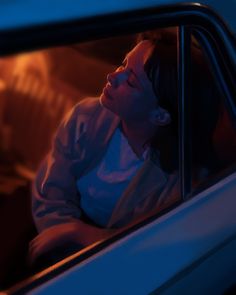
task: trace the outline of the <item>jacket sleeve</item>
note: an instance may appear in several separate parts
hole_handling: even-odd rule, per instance
[[[78,134],[77,119],[78,113],[75,107],[66,117],[59,127],[56,133],[52,148],[50,152],[42,164],[38,172],[32,188],[32,210],[34,221],[39,232],[40,232],[54,225],[61,224],[74,221],[79,219],[81,215],[81,211],[79,201],[79,197],[76,186],[76,179],[72,172],[72,165],[75,160],[74,150],[76,137]]]

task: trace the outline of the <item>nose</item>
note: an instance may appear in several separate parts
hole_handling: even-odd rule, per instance
[[[117,70],[113,72],[108,74],[107,76],[107,80],[112,86],[116,88],[116,87],[120,86],[121,83],[127,79],[127,73],[126,75],[125,71]]]

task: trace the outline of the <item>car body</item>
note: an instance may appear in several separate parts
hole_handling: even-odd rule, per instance
[[[187,198],[187,192],[183,202],[160,216],[148,220],[124,231],[106,241],[99,243],[69,257],[56,265],[5,291],[8,294],[58,294],[216,294],[222,294],[236,285],[236,169],[229,172],[225,174],[212,184],[203,189],[192,198]],[[3,55],[51,46],[101,38],[121,34],[127,31],[131,33],[160,26],[180,26],[183,30],[187,25],[195,27],[210,57],[220,85],[224,91],[232,116],[236,121],[236,86],[235,82],[236,60],[236,48],[235,44],[236,21],[235,17],[236,1],[200,1],[196,3],[163,0],[99,1],[89,0],[85,2],[73,0],[52,2],[53,1],[31,1],[0,2],[0,53]],[[183,111],[182,137],[186,136],[184,130],[187,120]],[[182,178],[188,177],[188,167],[183,164]],[[182,194],[189,189],[182,181]],[[182,163],[188,162],[183,151],[181,157]],[[184,59],[181,67],[185,66]],[[221,64],[224,56],[224,65]]]

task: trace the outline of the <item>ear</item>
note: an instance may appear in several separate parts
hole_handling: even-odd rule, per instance
[[[159,106],[159,107],[155,109],[155,110],[151,112],[150,117],[150,122],[155,125],[158,126],[165,126],[170,124],[171,122],[171,116],[169,112],[165,109]]]

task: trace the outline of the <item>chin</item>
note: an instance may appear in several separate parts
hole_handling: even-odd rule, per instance
[[[103,93],[102,93],[99,98],[99,100],[100,104],[104,107],[106,107],[106,98]]]
[[[100,96],[99,100],[101,105],[106,108],[110,110],[112,109],[109,107],[109,102],[107,98],[104,94],[103,92]]]

